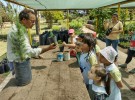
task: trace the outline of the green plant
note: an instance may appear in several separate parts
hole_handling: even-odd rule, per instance
[[[61,30],[60,29],[60,27],[58,26],[54,26],[53,25],[52,30],[57,31]]]
[[[131,30],[134,31],[135,29],[135,22],[130,22],[132,23],[127,24],[126,28],[127,26],[127,30]]]
[[[63,42],[60,40],[58,40],[58,45],[59,47],[63,47]]]
[[[11,34],[11,39],[13,40],[11,40],[13,44],[13,45],[12,49],[14,53],[18,58],[16,59],[19,63],[20,62],[27,60],[25,59],[32,56],[31,55],[27,53],[27,51],[26,46],[24,40],[25,42],[25,34],[27,34],[27,31],[25,27],[21,24],[20,23],[18,19],[15,24],[17,29],[18,30],[14,29],[14,30]]]
[[[46,22],[48,22],[48,28],[52,28],[53,20],[57,21],[56,22],[61,19],[64,19],[64,15],[62,11],[43,11],[42,13],[41,11],[41,15],[46,19]]]
[[[96,18],[92,20],[94,20],[94,22],[98,22],[94,25],[98,24],[97,25],[97,30],[96,28],[97,33],[101,33],[99,34],[104,33],[103,21],[106,19],[110,19],[113,13],[117,11],[113,9],[107,9],[109,8],[105,9],[107,8],[99,9],[100,8],[96,9],[90,10],[90,15],[88,15],[92,18]]]
[[[62,41],[60,40],[58,40],[58,44],[62,44]]]
[[[54,35],[52,31],[50,31],[49,38],[54,37]]]
[[[81,21],[76,20],[72,20],[69,24],[70,28],[71,28],[75,29],[75,33],[78,34],[79,34],[80,30],[79,32],[80,29],[83,25]]]

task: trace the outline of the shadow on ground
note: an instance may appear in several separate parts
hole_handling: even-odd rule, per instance
[[[5,34],[0,34],[0,41],[5,41],[6,43],[7,39],[7,35]]]
[[[37,70],[39,70],[47,68],[46,66],[33,66],[30,68]]]
[[[14,78],[10,79],[10,80],[4,88],[3,90],[9,87],[17,87],[15,78]]]
[[[78,62],[76,62],[78,61],[74,62],[70,64],[69,65],[70,68],[79,68]]]
[[[122,96],[122,100],[135,100],[135,92],[132,91],[127,89],[123,89],[121,90]]]
[[[123,78],[128,78],[129,77],[129,73],[128,73],[123,69],[121,68],[119,69],[121,73]]]

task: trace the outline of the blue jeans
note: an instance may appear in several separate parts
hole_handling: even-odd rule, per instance
[[[118,46],[119,40],[111,40],[106,38],[106,46],[111,46],[111,44],[113,48],[118,52]]]

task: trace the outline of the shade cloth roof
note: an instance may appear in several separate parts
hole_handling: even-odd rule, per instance
[[[121,8],[135,8],[135,0],[134,2],[123,4],[120,5]],[[119,6],[113,6],[110,8],[117,8]]]
[[[37,10],[53,10],[68,9],[89,9],[98,8],[113,4],[125,1],[132,1],[130,0],[4,0],[6,1],[13,2],[11,3],[19,4],[23,6],[24,6]]]

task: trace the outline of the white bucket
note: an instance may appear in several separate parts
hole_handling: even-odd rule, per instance
[[[63,55],[64,55],[64,59],[65,61],[70,60],[70,55],[69,51],[65,51]]]
[[[57,61],[63,61],[63,53],[61,52],[57,54]]]

